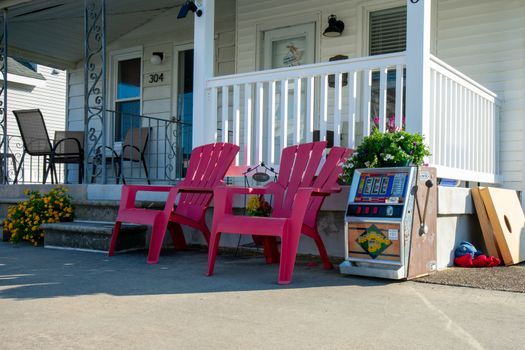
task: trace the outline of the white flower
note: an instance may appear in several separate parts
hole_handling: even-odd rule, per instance
[[[364,163],[367,168],[370,167],[370,163],[371,162],[367,161]]]

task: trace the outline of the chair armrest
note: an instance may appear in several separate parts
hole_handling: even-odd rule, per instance
[[[311,191],[312,195],[315,196],[328,196],[332,194],[333,193],[337,193],[341,191],[341,188],[335,188],[327,189],[308,187],[301,187],[300,189]]]
[[[270,192],[267,187],[254,188],[235,186],[217,186],[214,190],[214,220],[219,217],[225,214],[231,214],[233,209],[233,195],[262,195],[266,194]]]
[[[176,186],[179,192],[192,193],[213,193],[214,191],[214,189],[213,188],[205,187],[200,188],[198,187],[192,187]]]
[[[265,194],[269,192],[267,188],[268,187],[252,187],[232,186],[218,186],[214,188],[214,192],[215,194],[220,193],[225,193],[239,195],[245,194],[248,195],[248,194],[259,195]]]

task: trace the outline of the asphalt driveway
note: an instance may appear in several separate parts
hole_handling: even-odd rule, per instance
[[[523,327],[525,311],[525,294],[406,282],[396,282],[367,278],[342,276],[335,270],[327,271],[302,261],[297,264],[292,285],[282,287],[276,284],[277,265],[264,265],[262,257],[237,257],[223,254],[218,257],[215,276],[205,277],[207,255],[202,252],[163,252],[158,265],[146,265],[146,252],[125,253],[109,258],[102,254],[74,251],[53,250],[0,243],[0,349],[341,349],[517,349],[525,347]]]

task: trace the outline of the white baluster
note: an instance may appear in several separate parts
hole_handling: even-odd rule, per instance
[[[380,76],[379,99],[379,129],[382,133],[386,131],[386,112],[387,78],[387,67],[380,67]]]
[[[229,108],[229,90],[228,86],[223,86],[222,89],[222,141],[225,142],[230,142],[230,140],[228,140],[229,124],[228,114]]]
[[[371,92],[372,72],[369,68],[363,72],[364,77],[363,78],[363,90],[362,103],[363,101],[362,108],[362,115],[364,119],[363,122],[363,136],[367,136],[370,135],[371,127],[370,123],[371,113]]]
[[[294,81],[294,120],[295,124],[294,137],[294,143],[298,145],[301,141],[301,84],[302,83],[301,78],[296,78]]]
[[[348,101],[349,105],[348,110],[348,143],[347,147],[354,149],[356,145],[355,144],[355,125],[356,119],[357,97],[357,72],[353,71],[348,73],[348,87],[349,97]]]
[[[401,130],[403,126],[402,124],[403,114],[403,92],[404,80],[403,76],[404,66],[402,65],[396,65],[396,80],[395,103],[395,125]],[[435,89],[434,91],[434,99],[437,95]],[[436,73],[434,70],[434,79],[436,79]]]
[[[311,143],[313,138],[314,122],[314,79],[316,79],[312,76],[307,78],[306,103],[306,120],[307,122],[306,141]]]
[[[256,138],[255,157],[256,157],[255,161],[258,163],[264,160],[263,157],[263,131],[264,131],[263,127],[264,99],[264,84],[260,81],[256,86],[257,91],[256,92],[256,103],[255,126]]]
[[[236,84],[235,86],[234,84],[233,105],[234,116],[233,121],[233,138],[235,144],[241,146],[240,139],[240,86]],[[235,165],[240,165],[240,155],[237,153]]]
[[[216,142],[218,138],[217,125],[218,116],[217,118],[218,111],[217,106],[217,99],[218,89],[215,87],[211,88],[210,105],[210,112],[209,110],[211,130],[209,127],[208,130],[209,130],[206,136],[206,143],[212,142]]]
[[[281,130],[280,141],[281,149],[287,147],[288,137],[288,85],[288,80],[281,80],[281,97],[280,120],[280,126]]]
[[[253,147],[252,140],[252,104],[252,84],[245,84],[244,99],[244,147],[244,165],[252,165],[252,151]]]
[[[268,119],[268,152],[269,156],[268,159],[271,164],[275,164],[275,145],[276,141],[275,140],[276,116],[276,112],[275,108],[276,104],[276,82],[272,80],[269,84],[268,107],[269,118]]]
[[[342,73],[336,73],[335,76],[335,81],[334,104],[334,146],[340,146],[340,142],[342,131],[341,121],[342,103],[342,85],[341,87],[342,79]]]
[[[326,140],[326,135],[328,116],[328,75],[321,75],[321,85],[320,108],[320,122],[319,126],[320,134],[320,140]]]

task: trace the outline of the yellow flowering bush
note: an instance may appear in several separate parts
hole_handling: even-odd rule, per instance
[[[7,218],[4,222],[4,230],[10,234],[10,242],[16,243],[22,240],[28,241],[35,246],[43,242],[44,235],[43,231],[39,228],[42,223],[53,223],[61,221],[71,221],[73,218],[73,208],[71,202],[71,198],[67,193],[67,189],[63,187],[57,187],[42,195],[39,191],[24,190],[24,194],[30,197],[29,199],[14,206],[8,207],[8,214]]]

